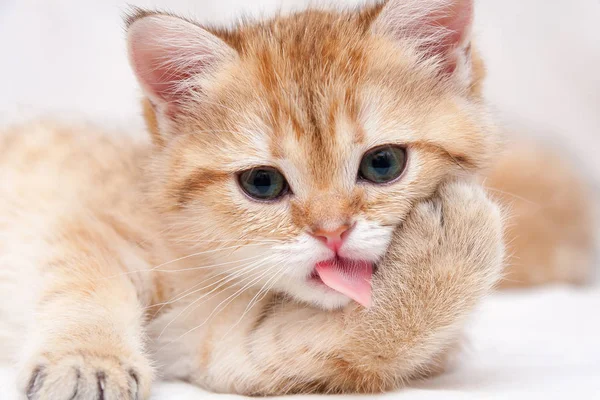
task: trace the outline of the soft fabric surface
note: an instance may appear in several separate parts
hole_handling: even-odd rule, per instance
[[[597,21],[600,17],[600,2],[593,0],[480,0],[476,9],[478,42],[488,63],[489,79],[485,91],[502,116],[515,126],[532,128],[576,157],[595,179],[600,175],[598,156],[600,123],[600,81],[596,74],[600,67],[600,36],[597,31]],[[120,16],[125,8],[124,0],[0,0],[0,47],[2,54],[0,65],[0,126],[40,115],[84,118],[109,126],[118,126],[136,135],[143,129],[138,109],[139,92],[126,63],[124,38]],[[528,399],[596,398],[600,393],[600,287],[582,289],[558,287],[494,295],[485,302],[469,324],[467,348],[452,370],[441,376],[397,393],[381,396],[386,398],[425,399],[436,397],[463,399],[519,398]],[[205,21],[228,21],[241,10],[253,14],[268,13],[277,7],[292,8],[308,0],[129,0],[134,4],[150,6],[155,5],[194,15]],[[211,395],[185,384],[161,383],[154,388],[154,399],[175,399],[179,400],[236,397]],[[0,369],[0,400],[15,400],[14,371],[6,367]],[[357,3],[362,0],[347,0],[346,3]]]

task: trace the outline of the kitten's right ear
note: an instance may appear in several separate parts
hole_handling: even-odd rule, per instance
[[[197,25],[180,18],[170,15],[137,11],[135,16],[128,18],[127,36],[129,59],[134,72],[144,92],[158,113],[158,117],[171,117],[177,113],[193,90],[201,89],[202,79],[211,75],[224,63],[235,58],[238,54],[221,39]]]

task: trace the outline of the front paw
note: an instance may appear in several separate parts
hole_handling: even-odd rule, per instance
[[[488,198],[484,190],[475,183],[453,181],[442,185],[436,195],[430,199],[417,204],[401,227],[395,233],[390,252],[388,264],[404,266],[402,273],[419,279],[422,283],[427,279],[438,280],[438,289],[445,287],[457,289],[463,286],[471,292],[488,291],[501,275],[504,250],[502,235],[502,219],[499,207]]]
[[[149,397],[152,372],[149,362],[142,356],[132,356],[115,349],[97,348],[79,350],[75,348],[66,352],[58,352],[46,351],[34,356],[22,372],[20,382],[21,390],[29,400],[47,399],[58,400],[124,400],[145,399]]]

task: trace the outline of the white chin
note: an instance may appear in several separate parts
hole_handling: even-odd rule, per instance
[[[349,304],[351,300],[350,298],[329,288],[324,285],[319,285],[307,281],[303,282],[298,282],[295,284],[288,284],[279,290],[302,302],[307,303],[316,307],[327,310],[332,310],[341,308]]]

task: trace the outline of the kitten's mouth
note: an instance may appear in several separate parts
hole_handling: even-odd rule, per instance
[[[372,290],[371,284],[374,267],[373,263],[362,260],[353,260],[336,257],[328,260],[317,263],[313,272],[310,277],[311,281],[328,287],[333,290],[345,295],[367,308],[371,305]]]

